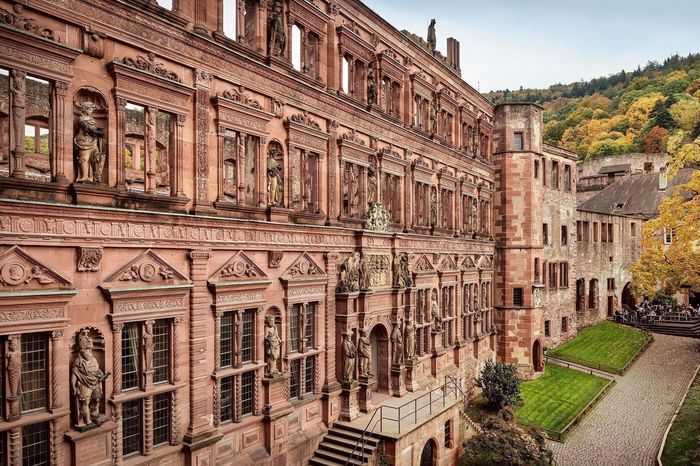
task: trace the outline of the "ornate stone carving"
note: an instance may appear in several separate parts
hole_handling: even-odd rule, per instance
[[[367,200],[371,208],[371,203],[377,203],[378,183],[378,172],[376,162],[372,162],[367,169]]]
[[[53,41],[58,41],[53,30],[44,26],[40,26],[36,24],[36,19],[24,16],[24,5],[17,3],[12,6],[12,10],[5,9],[0,7],[0,19],[4,23],[14,28],[32,33]]]
[[[437,196],[437,190],[433,187],[430,194],[430,226],[434,228],[437,224],[438,205]]]
[[[257,101],[247,92],[245,88],[242,85],[237,88],[232,88],[232,89],[223,91],[221,95],[225,98],[259,110],[264,110],[264,106]]]
[[[283,166],[278,162],[282,157],[281,150],[276,146],[271,145],[268,150],[267,171],[268,201],[270,206],[279,206],[283,204]]]
[[[262,270],[246,255],[242,252],[239,252],[221,268],[217,275],[217,279],[240,279],[261,278],[266,276]]]
[[[19,418],[20,414],[20,406],[21,390],[20,392],[22,363],[21,350],[21,337],[18,335],[8,337],[8,350],[6,356],[6,369],[8,382],[9,394],[8,398],[10,402],[10,420]]]
[[[106,153],[104,145],[105,136],[105,132],[104,128],[98,128],[95,120],[92,115],[97,106],[92,102],[86,101],[81,104],[81,115],[79,121],[79,130],[74,139],[74,143],[78,165],[78,176],[75,182],[90,182],[99,183],[102,179],[102,173],[106,157]]]
[[[271,268],[279,268],[284,255],[285,254],[281,251],[268,251],[268,267]]]
[[[342,137],[343,140],[350,141],[360,145],[366,145],[365,141],[358,137],[357,133],[353,128],[352,130],[348,132],[343,134]]]
[[[358,346],[360,366],[359,368],[360,372],[360,376],[368,377],[372,375],[371,371],[372,347],[371,342],[367,334],[367,329],[361,329],[360,332],[359,344]]]
[[[409,259],[407,253],[396,253],[394,256],[393,267],[394,287],[399,288],[407,288],[412,286],[412,281],[409,269]]]
[[[153,353],[154,342],[153,339],[153,327],[154,321],[151,320],[146,322],[143,329],[142,342],[142,350],[144,354],[144,370],[147,372],[152,369]]]
[[[360,272],[361,260],[359,252],[354,252],[345,259],[339,268],[340,271],[338,285],[338,291],[342,293],[358,291],[360,287]]]
[[[305,109],[303,112],[297,113],[289,117],[289,121],[304,125],[312,128],[320,130],[320,124],[311,118],[311,117]]]
[[[270,56],[275,57],[283,57],[286,50],[286,35],[283,17],[283,4],[281,0],[273,0],[272,7],[268,22],[268,48]]]
[[[401,322],[395,322],[391,325],[393,325],[392,333],[390,338],[392,343],[392,365],[398,365],[402,363],[404,351],[403,342],[403,337],[401,329]]]
[[[436,20],[432,18],[428,29],[427,40],[427,47],[430,52],[434,52],[436,49],[436,29],[435,31]]]
[[[365,229],[372,231],[388,231],[390,226],[390,214],[380,202],[371,202],[369,210],[365,215]]]
[[[321,276],[325,275],[323,271],[311,258],[308,254],[303,253],[290,267],[283,276],[283,278],[300,278],[306,276]]]
[[[158,274],[164,280],[169,280],[175,277],[174,271],[170,267],[155,264],[151,262],[146,262],[139,265],[133,265],[123,272],[119,277],[119,281],[137,281],[141,280],[147,282],[153,281]]]
[[[422,255],[417,262],[415,268],[416,271],[420,271],[424,272],[429,271],[434,271],[434,268],[432,264],[426,255]]]
[[[189,283],[188,278],[178,271],[157,254],[151,250],[147,250],[139,256],[120,269],[100,286],[104,289],[108,289],[113,286],[123,287],[123,282],[144,282],[152,285],[161,284],[166,284]]]
[[[274,316],[268,316],[266,319],[265,331],[264,335],[265,343],[265,359],[267,364],[266,373],[269,376],[274,376],[279,373],[278,365],[278,361],[280,357],[282,341],[278,333],[278,332]]]
[[[14,286],[28,284],[35,280],[42,285],[53,284],[54,280],[46,274],[47,270],[37,265],[28,266],[23,263],[15,261],[10,261],[0,266],[0,283],[7,286]]]
[[[377,103],[377,84],[375,75],[374,70],[374,66],[370,65],[367,77],[367,102],[369,106],[373,105]]]
[[[272,113],[278,118],[282,118],[284,115],[284,110],[285,102],[281,98],[273,97],[272,100]]]
[[[125,57],[120,61],[125,65],[154,74],[166,79],[180,83],[182,81],[177,74],[171,71],[167,70],[162,62],[156,62],[156,54],[149,52],[147,56],[139,55],[135,57]]]
[[[342,346],[343,377],[343,382],[351,384],[355,379],[356,352],[356,348],[352,341],[351,342],[352,331],[349,330],[343,333],[345,337]]]
[[[103,249],[100,247],[81,247],[78,249],[77,272],[95,272],[100,270],[100,263],[103,256]]]
[[[438,332],[442,331],[442,320],[439,311],[438,303],[437,290],[434,289],[432,292],[431,301],[431,309],[432,329],[434,332]]]
[[[103,393],[103,384],[105,379],[109,377],[110,373],[103,373],[96,358],[92,355],[93,345],[93,340],[89,335],[89,330],[83,328],[76,337],[77,341],[78,353],[72,366],[71,375],[71,386],[75,403],[76,420],[75,425],[80,430],[101,425],[106,419],[105,415],[99,412]]]
[[[86,28],[83,34],[83,51],[88,55],[101,60],[104,56],[104,38],[100,34],[93,32]]]
[[[413,361],[415,357],[416,353],[416,339],[415,326],[412,320],[409,319],[406,324],[405,331],[405,357],[406,361]]]
[[[195,77],[195,82],[200,85],[209,86],[213,80],[213,75],[205,70],[199,69],[194,69]]]

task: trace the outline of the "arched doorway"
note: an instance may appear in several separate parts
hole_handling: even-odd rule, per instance
[[[623,307],[626,306],[630,308],[630,309],[634,309],[636,305],[636,302],[632,294],[631,289],[629,281],[623,288],[622,297],[622,303]]]
[[[534,371],[536,372],[540,372],[543,370],[542,357],[542,348],[539,340],[535,340],[533,344],[532,362]]]
[[[377,385],[376,392],[388,393],[389,389],[389,367],[390,363],[389,342],[388,333],[385,327],[381,324],[377,324],[372,329],[370,335],[370,339],[372,350],[371,367],[371,371],[377,381]]]
[[[422,452],[420,462],[420,466],[433,466],[437,464],[436,457],[437,453],[437,449],[435,441],[431,439],[427,441]]]

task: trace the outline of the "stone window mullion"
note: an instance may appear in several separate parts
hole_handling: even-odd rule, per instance
[[[143,399],[143,450],[145,457],[153,453],[153,396],[149,395]]]
[[[306,309],[307,303],[299,303],[300,308],[299,313],[298,323],[299,333],[299,353],[305,353],[307,348],[306,325]]]
[[[233,422],[240,423],[242,418],[241,401],[241,374],[233,375],[234,381],[234,403]]]
[[[112,325],[113,351],[112,350],[113,362],[112,374],[113,386],[113,395],[119,395],[122,391],[122,365],[121,361],[122,355],[122,333],[124,325],[122,322],[117,322]]]
[[[64,173],[65,165],[64,132],[65,120],[65,99],[69,83],[62,81],[55,81],[52,87],[51,98],[51,126],[50,130],[51,134],[52,142],[50,149],[50,160],[52,181],[65,182],[67,179]]]
[[[215,370],[220,369],[221,365],[221,324],[222,312],[217,310],[215,313],[214,326],[214,363]]]
[[[61,381],[59,363],[59,358],[61,342],[63,338],[63,331],[60,330],[51,332],[51,409],[57,409],[62,407],[61,396]]]
[[[242,340],[242,331],[241,327],[242,323],[241,313],[240,309],[233,312],[234,329],[233,348],[233,354],[232,363],[233,367],[238,368],[242,366],[242,356],[241,352]],[[240,379],[237,384],[240,386]]]
[[[12,69],[10,83],[12,91],[12,108],[11,112],[13,136],[14,136],[14,145],[11,152],[12,156],[12,166],[11,177],[18,178],[25,178],[25,162],[24,158],[25,152],[24,134],[25,130],[26,114],[26,72],[20,70]]]
[[[238,184],[237,189],[237,205],[246,205],[245,187],[246,173],[245,174],[246,156],[246,146],[247,134],[243,132],[239,131],[237,136],[236,151],[237,178],[236,180]]]
[[[158,108],[151,106],[147,106],[144,115],[145,120],[144,129],[144,143],[145,149],[144,172],[144,190],[145,194],[154,195],[157,193],[156,184],[156,174],[155,170],[157,153],[157,120]],[[154,124],[148,124],[152,120]]]
[[[174,197],[184,197],[183,185],[184,149],[184,127],[186,119],[186,114],[176,114],[174,130],[174,153],[171,153],[172,160],[169,160],[170,172],[170,194]]]

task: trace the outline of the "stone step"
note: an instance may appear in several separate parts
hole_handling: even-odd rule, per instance
[[[329,461],[334,461],[339,464],[344,464],[348,461],[350,457],[350,453],[344,454],[340,454],[325,450],[317,450],[314,455],[314,458],[318,458],[325,459]],[[365,464],[369,462],[366,458],[362,457],[362,458],[355,456],[350,463],[358,465]]]
[[[326,442],[342,446],[350,449],[355,448],[359,440],[359,436],[357,439],[352,439],[344,437],[337,435],[331,430],[324,438],[323,442]],[[364,443],[364,451],[369,452],[373,452],[376,448],[375,440],[371,438],[367,438],[367,439]],[[371,440],[372,444],[369,444]]]
[[[324,441],[320,445],[318,450],[327,451],[348,458],[352,456],[354,459],[363,460],[368,463],[372,456],[372,451],[368,452],[361,452],[361,449],[359,447],[354,450],[354,445],[350,447],[343,446],[336,444],[328,442],[324,439]]]
[[[334,425],[329,431],[329,435],[330,434],[347,439],[353,442],[353,444],[358,442],[360,440],[364,430],[354,428],[350,429],[345,426],[338,426]],[[369,433],[365,435],[364,440],[365,445],[375,447],[379,444],[379,439],[374,433]]]

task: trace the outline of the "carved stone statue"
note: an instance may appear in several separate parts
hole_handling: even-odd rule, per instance
[[[356,348],[351,340],[352,332],[348,330],[344,335],[345,336],[342,347],[343,365],[343,382],[349,383],[355,380]]]
[[[22,364],[20,348],[20,337],[15,336],[13,337],[9,337],[9,349],[6,355],[6,367],[9,389],[9,399],[11,403],[10,413],[12,418],[19,415],[19,400],[21,396],[20,390],[21,380],[21,372]]]
[[[73,364],[71,374],[71,386],[76,404],[76,427],[83,427],[94,425],[101,425],[105,420],[105,415],[99,412],[103,390],[102,385],[110,373],[103,373],[98,362],[92,354],[93,341],[84,329],[78,337],[79,354]]]
[[[404,348],[403,347],[403,336],[401,330],[401,326],[399,322],[395,322],[393,325],[392,333],[390,338],[392,343],[392,364],[396,365],[401,364],[403,357]]]
[[[437,195],[436,190],[432,189],[430,197],[430,226],[435,227],[437,224]]]
[[[26,73],[23,71],[12,69],[11,74],[12,110],[13,114],[14,144],[13,153],[24,153],[25,148],[24,141],[24,136],[25,132],[24,125],[26,113]]]
[[[80,129],[74,139],[76,154],[78,165],[78,176],[75,182],[100,182],[105,159],[104,146],[103,148],[105,133],[103,128],[98,128],[95,120],[92,115],[96,107],[94,103],[88,101],[81,104],[81,115],[79,121]]]
[[[372,165],[368,166],[367,179],[367,197],[368,203],[375,202],[377,201],[377,196],[378,180],[376,167]]]
[[[283,8],[281,0],[273,0],[272,9],[269,19],[269,54],[274,57],[278,57],[283,56],[286,46],[286,36],[283,19]]]
[[[351,292],[359,290],[360,280],[360,255],[358,252],[354,252],[341,264],[338,288],[338,292]]]
[[[393,269],[394,273],[394,286],[398,288],[406,288],[412,286],[412,280],[410,276],[408,253],[396,253],[394,257]]]
[[[282,340],[279,336],[275,322],[274,316],[267,316],[264,335],[265,343],[265,356],[267,367],[267,375],[273,376],[279,373],[277,362],[280,356]]]
[[[151,370],[152,366],[153,354],[153,348],[154,344],[153,339],[153,321],[148,321],[144,327],[142,339],[142,343],[143,349],[145,356],[145,370],[147,371]]]
[[[431,299],[431,308],[432,330],[438,332],[442,331],[442,320],[440,315],[438,305],[437,294],[434,290]]]
[[[370,207],[365,216],[365,229],[372,231],[388,231],[390,224],[390,214],[380,202],[370,202]]]
[[[405,357],[407,361],[411,361],[414,359],[416,352],[416,343],[415,326],[410,318],[407,322],[405,330]]]
[[[429,115],[430,123],[430,132],[433,133],[437,133],[437,110],[436,105],[434,101],[432,101],[430,105]]]
[[[268,167],[267,171],[268,175],[268,187],[269,205],[274,206],[278,206],[282,204],[283,181],[282,176],[282,167],[272,155],[268,159]]]
[[[371,67],[368,72],[367,79],[367,101],[370,106],[376,104],[377,98],[377,84],[375,75],[374,71]]]
[[[372,354],[371,342],[369,338],[365,329],[360,330],[361,336],[359,340],[360,376],[371,376],[371,369],[370,369]]]
[[[371,284],[370,283],[370,270],[369,257],[367,254],[363,254],[361,258],[360,265],[359,275],[360,289],[365,290],[369,289]]]
[[[472,199],[471,214],[472,228],[473,232],[477,233],[478,222],[478,218],[477,199],[475,198]]]
[[[430,52],[434,52],[436,49],[436,32],[435,30],[436,20],[432,18],[428,29],[427,40],[427,45]]]

